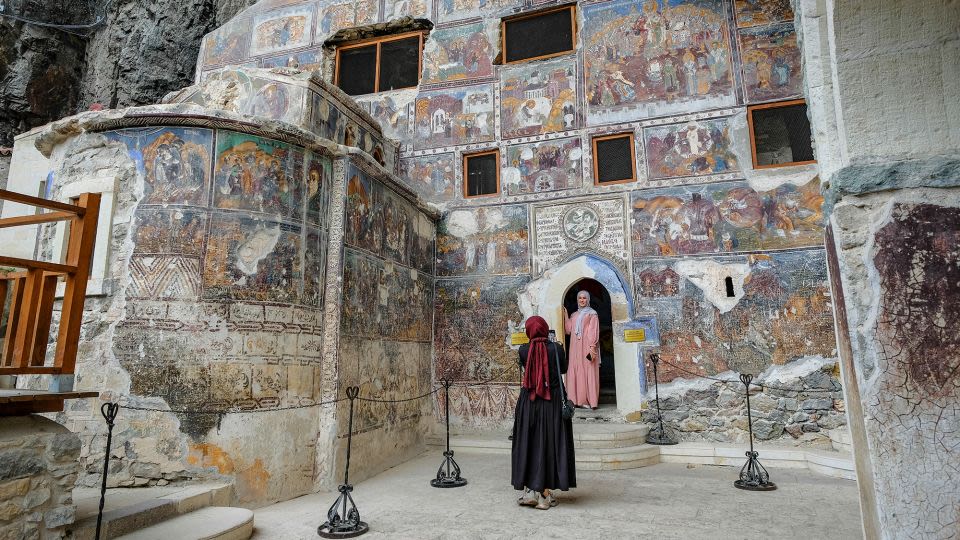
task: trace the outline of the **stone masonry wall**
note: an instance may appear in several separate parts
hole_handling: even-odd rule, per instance
[[[44,540],[65,538],[65,527],[74,522],[75,510],[72,495],[79,468],[78,460],[81,446],[79,438],[64,427],[42,416],[33,415],[0,418],[0,540]]]

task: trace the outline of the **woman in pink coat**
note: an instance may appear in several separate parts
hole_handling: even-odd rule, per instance
[[[579,407],[597,409],[599,395],[599,372],[600,360],[598,344],[599,336],[599,321],[597,312],[590,307],[590,293],[582,290],[577,293],[578,310],[571,317],[564,307],[565,332],[570,335],[569,365],[566,377],[567,398]]]

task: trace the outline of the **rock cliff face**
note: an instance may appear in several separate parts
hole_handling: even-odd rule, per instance
[[[123,107],[157,102],[167,93],[191,83],[202,36],[252,4],[256,0],[160,0],[152,3],[133,0],[115,0],[106,6],[104,23],[85,37],[0,16],[0,146],[11,146],[14,135],[98,103],[106,107]],[[61,23],[91,22],[91,10],[81,2],[28,2],[9,5],[6,12],[28,19]]]

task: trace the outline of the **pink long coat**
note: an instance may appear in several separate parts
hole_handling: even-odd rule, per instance
[[[567,397],[576,405],[598,407],[599,391],[599,369],[600,363],[598,343],[599,335],[599,321],[596,314],[587,314],[582,327],[582,334],[579,338],[576,334],[576,325],[578,314],[574,312],[565,322],[565,332],[570,335],[569,363],[566,378],[566,385]],[[586,359],[587,353],[591,353],[592,361]]]

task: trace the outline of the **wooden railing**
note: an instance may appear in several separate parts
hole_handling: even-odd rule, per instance
[[[62,221],[69,221],[68,245],[63,263],[44,262],[7,256],[0,244],[0,266],[17,270],[0,270],[0,302],[3,308],[8,308],[7,326],[0,358],[0,375],[40,374],[69,375],[74,373],[84,303],[95,240],[101,194],[88,193],[80,195],[74,204],[66,204],[0,189],[0,199],[42,208],[50,211],[38,214],[0,219],[0,228],[34,225]],[[60,279],[65,279],[65,290],[61,310],[56,348],[52,365],[45,365],[57,287]]]

